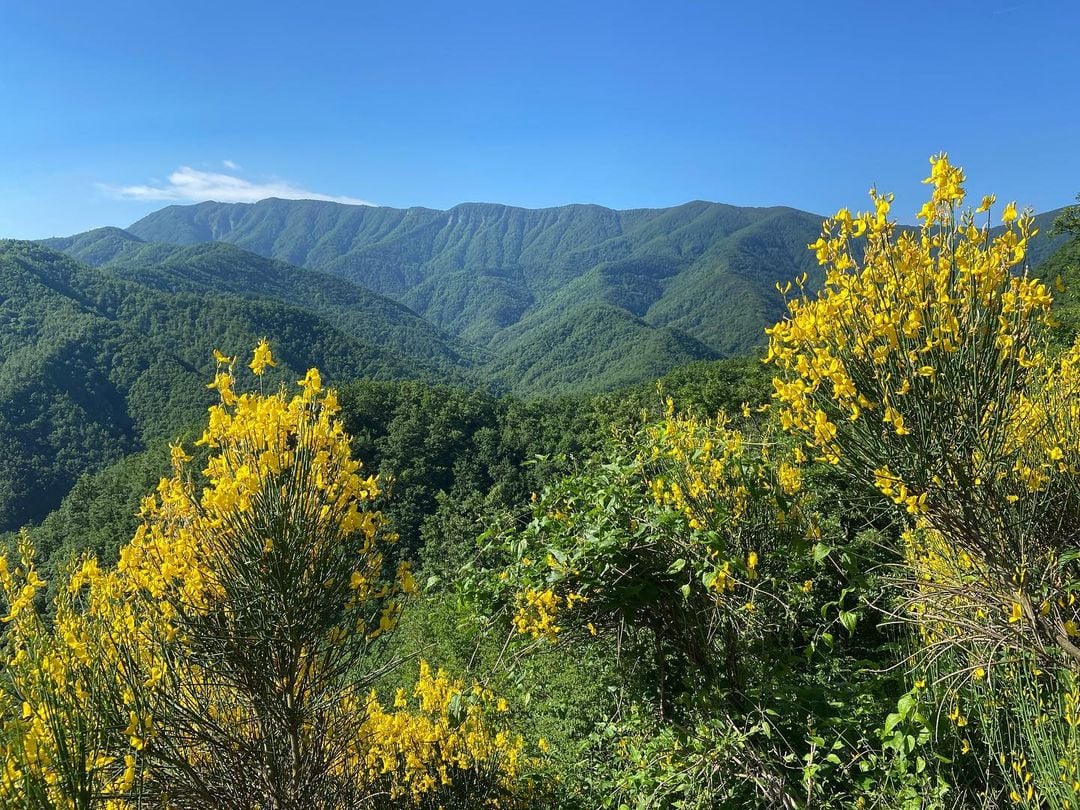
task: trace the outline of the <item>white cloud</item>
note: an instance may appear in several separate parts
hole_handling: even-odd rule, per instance
[[[226,168],[230,170],[237,171],[241,168],[238,164],[231,160],[226,159],[222,161],[222,165]]]
[[[266,182],[253,182],[232,174],[203,171],[184,166],[171,173],[167,182],[150,185],[117,186],[108,184],[98,184],[105,192],[122,199],[153,201],[198,202],[205,201],[230,202],[254,202],[268,198],[319,200],[357,205],[375,205],[370,202],[349,196],[331,195],[314,192],[281,180],[273,180]]]

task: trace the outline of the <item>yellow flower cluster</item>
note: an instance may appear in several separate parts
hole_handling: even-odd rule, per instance
[[[256,347],[253,354],[253,358],[249,366],[256,376],[261,376],[267,367],[273,367],[277,365],[273,357],[268,341],[264,338]],[[222,357],[219,353],[215,352],[215,359],[221,362]]]
[[[510,794],[522,768],[523,738],[494,728],[492,718],[507,711],[506,702],[478,684],[468,687],[442,670],[433,671],[427,662],[422,660],[418,679],[410,697],[403,688],[398,690],[391,708],[384,707],[375,692],[370,693],[363,708],[364,720],[356,754],[370,784],[387,783],[391,799],[407,804],[418,804],[435,791],[452,787],[455,779],[468,773],[473,780],[479,774],[492,781],[495,792]],[[493,797],[489,806],[507,806]]]
[[[132,542],[122,549],[119,570],[129,584],[158,598],[175,591],[184,604],[203,611],[210,608],[221,589],[215,578],[215,555],[239,539],[244,515],[256,511],[271,514],[280,510],[290,488],[286,486],[298,476],[315,489],[317,497],[306,502],[319,504],[318,514],[310,515],[310,537],[315,540],[356,534],[359,568],[353,573],[351,586],[361,601],[379,588],[374,576],[381,569],[382,556],[375,543],[382,516],[367,506],[380,494],[376,477],[360,475],[361,463],[351,457],[348,440],[336,415],[340,409],[334,390],[322,391],[320,373],[314,368],[299,383],[301,394],[288,398],[283,390],[268,396],[250,393],[235,394],[231,364],[222,356],[212,387],[219,391],[220,403],[210,408],[208,425],[199,442],[214,450],[203,473],[209,484],[196,496],[187,453],[177,445],[172,448],[174,475],[161,481],[156,492],[145,499],[141,511],[142,521]],[[272,362],[268,348],[260,344],[252,364],[263,368]],[[287,553],[268,536],[262,543],[264,554]],[[380,633],[392,625],[388,617]]]
[[[896,474],[892,472],[888,466],[884,465],[874,470],[874,483],[876,488],[895,503],[905,507],[907,512],[913,515],[925,513],[927,496],[926,492],[916,495],[909,492],[907,487]]]
[[[758,577],[759,554],[774,536],[777,525],[797,529],[806,523],[803,513],[801,463],[806,459],[798,448],[789,459],[766,437],[751,437],[734,427],[724,413],[709,421],[675,411],[674,403],[668,398],[664,420],[646,429],[651,460],[663,472],[648,483],[656,505],[680,512],[691,529],[708,533],[700,545],[705,559],[695,562],[708,568],[703,577],[715,594],[732,593],[741,578],[751,582]]]
[[[543,638],[554,644],[562,628],[555,622],[560,611],[570,610],[577,604],[586,602],[587,598],[580,594],[571,592],[562,597],[551,589],[536,589],[528,588],[518,598],[518,605],[512,623],[519,634],[530,635],[535,639]]]
[[[13,571],[5,557],[0,559],[0,586],[9,609],[5,637],[6,657],[0,665],[0,750],[6,763],[0,775],[0,806],[26,806],[33,799],[51,807],[73,807],[73,796],[104,795],[113,797],[105,806],[117,809],[142,773],[140,752],[154,735],[153,717],[128,680],[135,669],[146,674],[142,689],[153,690],[164,671],[162,661],[130,649],[122,654],[119,639],[137,633],[135,617],[117,599],[116,577],[103,576],[93,561],[87,561],[73,573],[69,587],[57,595],[51,624],[43,618],[33,603],[44,586],[34,567],[34,547],[25,532],[19,542],[19,564]],[[84,586],[92,591],[83,598]]]
[[[1040,364],[1044,357],[1030,347],[1033,327],[1051,322],[1051,294],[1042,282],[1014,269],[1022,267],[1031,239],[1037,232],[1030,214],[1016,215],[1014,205],[1007,208],[1001,233],[992,236],[989,220],[977,226],[974,213],[957,213],[964,198],[964,173],[941,154],[931,160],[931,199],[920,212],[921,227],[899,230],[889,216],[892,196],[870,192],[874,210],[854,215],[844,208],[825,223],[821,237],[811,246],[825,272],[823,291],[813,300],[803,290],[804,278],[799,280],[800,294],[788,302],[788,316],[769,330],[768,361],[778,369],[774,384],[783,426],[806,437],[823,459],[836,464],[846,452],[854,463],[866,465],[865,450],[872,445],[903,447],[907,437],[942,430],[942,408],[950,404],[947,394],[963,391],[975,363],[977,370],[998,369],[1000,379]],[[907,498],[924,492],[908,492],[903,503],[919,512]],[[994,414],[981,413],[974,418],[988,422]],[[988,197],[979,210],[987,210],[993,201]],[[966,403],[972,408],[980,403],[977,396]]]
[[[765,442],[751,440],[741,431],[730,426],[730,420],[723,413],[713,420],[701,420],[691,415],[675,413],[673,400],[667,399],[665,420],[647,429],[653,460],[661,461],[668,475],[654,478],[649,485],[657,504],[668,506],[684,514],[690,527],[698,530],[717,526],[737,524],[761,498],[762,494],[786,496],[773,501],[776,522],[784,523],[789,517],[785,506],[795,506],[790,499],[802,490],[801,473],[798,466],[785,461],[776,466],[770,464],[770,446]]]
[[[1080,472],[1080,340],[1043,368],[1031,386],[1021,394],[1015,406],[1008,415],[1008,437],[1010,449],[1017,455],[1012,471],[1018,481],[1029,491],[1040,491],[1048,487],[1053,479],[1075,479]]]
[[[909,602],[908,610],[918,621],[918,631],[925,644],[930,645],[949,638],[962,639],[966,628],[946,618],[942,613],[980,620],[986,619],[987,605],[974,606],[963,596],[969,591],[978,592],[991,584],[987,574],[977,559],[948,543],[941,533],[928,526],[922,521],[917,521],[919,525],[902,533],[905,557],[915,576],[915,589],[920,597]]]

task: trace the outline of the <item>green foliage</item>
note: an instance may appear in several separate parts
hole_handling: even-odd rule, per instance
[[[147,450],[127,456],[98,472],[82,474],[64,498],[59,507],[50,513],[34,531],[34,541],[41,561],[41,573],[52,588],[61,578],[62,572],[84,554],[89,553],[103,563],[114,564],[120,547],[132,537],[138,524],[137,514],[142,499],[170,472],[168,448],[160,441],[152,444]]]
[[[586,399],[530,403],[497,398],[481,392],[412,382],[402,383],[357,382],[343,387],[341,394],[345,427],[354,438],[354,452],[389,481],[393,497],[386,510],[401,538],[399,552],[413,558],[422,551],[431,573],[447,573],[470,552],[476,524],[489,513],[522,504],[560,462],[556,459],[540,464],[527,463],[543,452],[563,455],[587,452],[599,442],[601,418],[590,410]]]
[[[896,656],[898,639],[874,626],[867,605],[884,597],[875,567],[895,560],[874,531],[848,537],[835,516],[822,526],[805,511],[839,500],[826,484],[800,499],[764,488],[772,473],[736,433],[670,417],[624,440],[608,441],[601,455],[545,487],[527,528],[503,527],[487,532],[488,544],[464,581],[466,591],[493,625],[517,629],[516,654],[544,655],[550,639],[556,651],[618,647],[605,666],[614,668],[618,685],[605,697],[603,715],[566,772],[566,802],[586,807],[851,806],[857,800],[876,801],[898,796],[898,783],[931,797],[935,770],[926,766],[930,753],[892,752],[882,744],[880,726],[905,690],[903,672],[880,665]],[[712,479],[717,496],[677,503],[658,495],[658,482],[679,482],[681,491],[693,490],[693,471],[715,469],[704,443],[723,444],[732,446],[724,481]],[[744,486],[751,493],[749,506],[738,495]],[[777,507],[787,514],[786,522],[776,523]],[[500,600],[508,613],[491,615]],[[687,455],[669,456],[676,448],[687,448]],[[678,437],[693,430],[693,443]]]
[[[705,418],[713,417],[718,413],[739,414],[746,405],[754,414],[769,403],[772,389],[771,376],[765,366],[756,358],[734,358],[716,361],[699,361],[680,366],[656,380],[629,387],[615,392],[596,395],[592,404],[615,424],[630,424],[643,412],[660,415],[663,397],[671,397],[683,411]]]
[[[1071,240],[1061,247],[1039,266],[1038,273],[1054,290],[1055,315],[1059,323],[1052,331],[1052,338],[1059,348],[1069,347],[1080,333],[1080,237]],[[1057,288],[1057,279],[1061,279],[1061,288]]]

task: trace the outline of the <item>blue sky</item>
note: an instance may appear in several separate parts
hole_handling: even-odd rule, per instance
[[[152,3],[102,1],[4,4],[0,32],[0,236],[30,238],[67,234],[106,224],[123,226],[173,201],[319,195],[396,206],[448,207],[469,200],[539,207],[586,201],[620,208],[664,206],[701,198],[743,205],[785,204],[821,213],[864,205],[869,185],[897,192],[897,213],[907,219],[919,206],[928,156],[943,148],[969,172],[971,194],[991,192],[1043,210],[1068,204],[1080,189],[1080,4],[1066,0],[957,0],[878,2],[541,2],[221,2]]]

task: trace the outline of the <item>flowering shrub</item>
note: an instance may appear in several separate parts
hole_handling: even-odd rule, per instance
[[[470,688],[441,669],[434,672],[423,659],[411,698],[399,687],[390,708],[384,708],[374,691],[369,695],[362,711],[364,721],[356,754],[361,760],[369,784],[383,786],[390,805],[405,803],[440,807],[451,797],[467,806],[488,805],[502,807],[515,805],[515,793],[524,763],[522,737],[496,728],[499,717],[509,711],[508,703],[477,683]]]
[[[154,712],[163,731],[152,748],[156,756],[155,781],[145,790],[223,797],[240,805],[260,795],[259,804],[306,802],[330,807],[355,799],[359,776],[348,772],[341,742],[357,735],[363,715],[343,710],[346,696],[368,683],[361,663],[373,643],[394,628],[405,597],[415,589],[407,565],[387,572],[382,547],[390,540],[373,505],[380,491],[375,476],[362,476],[337,417],[336,393],[323,390],[319,373],[314,368],[300,381],[297,395],[234,393],[233,360],[220,356],[213,383],[221,402],[210,409],[207,427],[199,443],[210,448],[203,487],[197,487],[186,450],[173,446],[173,472],[143,504],[141,526],[120,556],[118,570],[142,612],[159,612],[170,619],[171,632],[153,639],[168,660],[169,688],[162,690]],[[250,369],[258,376],[275,361],[265,343],[256,348]]]
[[[424,667],[416,691],[419,710],[384,712],[368,691],[385,666],[371,657],[394,628],[415,584],[408,564],[389,565],[383,551],[394,539],[377,508],[379,482],[352,459],[333,390],[324,390],[316,368],[299,381],[299,393],[236,393],[235,360],[215,352],[219,367],[211,385],[219,394],[200,442],[210,455],[200,472],[185,447],[172,446],[173,471],[142,504],[139,527],[114,569],[101,569],[93,559],[80,563],[56,598],[51,624],[35,602],[43,583],[33,567],[33,545],[26,539],[16,569],[0,560],[0,580],[9,614],[0,679],[0,720],[7,765],[0,781],[3,806],[234,808],[350,808],[379,802],[393,773],[391,795],[419,804],[434,791],[481,781],[511,796],[522,744],[484,718],[483,708],[495,699],[481,690],[478,700],[462,704],[463,686]],[[265,341],[256,348],[250,367],[257,377],[276,362]]]
[[[1044,717],[1042,725],[1058,722],[1052,714],[1027,712],[1032,705],[1061,706],[1066,690],[1033,686],[1040,677],[1062,684],[1080,667],[1080,651],[1073,641],[1078,629],[1076,548],[1080,533],[1078,401],[1080,346],[1056,358],[1048,356],[1047,328],[1054,324],[1050,289],[1027,271],[1025,256],[1036,229],[1031,215],[1006,205],[996,234],[988,217],[995,198],[985,197],[975,212],[962,212],[964,173],[941,155],[931,159],[931,197],[919,213],[921,227],[901,230],[888,217],[892,197],[872,192],[873,211],[854,215],[843,209],[825,223],[821,238],[811,246],[825,270],[825,287],[815,299],[801,292],[789,302],[787,317],[769,330],[768,362],[776,368],[774,383],[782,424],[851,484],[892,507],[902,526],[907,572],[896,577],[904,593],[900,615],[916,624],[926,665],[953,727],[988,746],[1014,801],[1037,802],[1055,795],[1065,775],[1057,766],[1032,770],[1027,764],[1067,759],[1064,749],[1035,749],[1054,736],[1028,729],[1019,735],[1000,733],[1006,716]],[[981,716],[977,729],[967,728],[969,716]],[[998,800],[989,786],[984,799]]]
[[[52,626],[43,618],[36,603],[44,584],[34,567],[34,547],[26,533],[20,539],[18,564],[12,569],[6,558],[0,558],[0,581],[6,606],[3,667],[0,671],[0,745],[6,762],[0,780],[0,803],[7,806],[91,808],[99,805],[103,797],[118,799],[134,791],[144,771],[143,750],[154,731],[152,716],[138,694],[123,688],[123,678],[116,675],[126,662],[114,641],[117,624],[132,621],[132,615],[111,610],[106,600],[96,596],[88,605],[80,591],[83,580],[98,575],[93,563],[87,563],[72,579],[71,586],[57,595]]]
[[[783,451],[765,438],[753,438],[732,426],[725,416],[710,421],[678,414],[669,400],[665,418],[632,438],[619,461],[605,465],[586,482],[574,477],[546,492],[526,533],[512,540],[514,561],[500,573],[503,590],[514,589],[516,632],[555,642],[563,631],[563,617],[576,616],[571,625],[592,635],[625,622],[652,627],[686,649],[692,660],[704,660],[708,625],[720,621],[744,629],[754,625],[759,589],[784,562],[782,549],[803,543],[817,531],[802,515],[799,470],[790,462],[772,463]]]
[[[856,687],[858,676],[832,683],[832,674],[852,665],[836,635],[850,636],[859,618],[857,589],[843,567],[857,562],[833,557],[822,537],[836,529],[819,526],[816,504],[805,490],[798,452],[774,434],[741,428],[726,416],[703,419],[679,413],[669,400],[662,418],[618,439],[607,457],[549,486],[536,500],[533,521],[522,530],[500,533],[481,557],[502,561],[470,583],[482,607],[500,598],[510,611],[510,634],[536,655],[557,645],[612,645],[626,686],[617,711],[588,741],[577,788],[582,804],[707,807],[814,801],[842,806],[860,792],[848,772],[829,782],[840,756],[869,757],[867,744],[839,731],[855,721],[862,707],[838,699]],[[811,710],[830,739],[826,742],[804,719]]]
[[[990,448],[1003,441],[1007,423],[1001,413],[1014,405],[1032,369],[1044,361],[1037,329],[1050,322],[1051,296],[1043,283],[1013,269],[1022,265],[1029,241],[1036,232],[1031,215],[1017,215],[1014,204],[1006,207],[1004,231],[992,237],[988,219],[979,227],[973,214],[956,211],[964,196],[963,173],[942,155],[932,160],[932,196],[918,216],[924,221],[919,229],[898,231],[889,214],[892,196],[871,192],[874,211],[853,215],[845,208],[825,222],[822,236],[811,246],[826,272],[824,290],[814,299],[803,293],[789,301],[789,316],[770,329],[767,360],[778,369],[774,384],[783,427],[803,435],[824,461],[842,465],[867,483],[890,487],[890,496],[915,515],[925,510],[928,498],[974,482],[963,477],[988,459],[956,455],[980,444]],[[987,197],[977,211],[988,213],[994,198]]]
[[[842,468],[855,481],[873,488],[907,513],[909,523],[927,531],[910,537],[936,537],[933,547],[913,547],[923,594],[941,584],[936,610],[965,600],[953,592],[961,585],[985,617],[1005,614],[1005,624],[1022,625],[1075,656],[1065,628],[1070,615],[1039,616],[1039,604],[1054,603],[1062,584],[1061,554],[1074,540],[1068,515],[1076,515],[1076,348],[1054,364],[1046,358],[1044,328],[1052,322],[1049,289],[1022,269],[1026,248],[1036,231],[1031,216],[1006,205],[1003,231],[992,237],[989,222],[976,227],[974,214],[956,211],[964,196],[963,173],[942,155],[932,159],[931,198],[920,213],[920,229],[899,233],[887,216],[890,198],[873,193],[875,211],[854,216],[844,210],[826,222],[822,237],[812,246],[826,270],[826,287],[814,301],[802,295],[789,302],[789,316],[770,330],[769,361],[778,368],[774,384],[784,427],[803,436],[820,458]],[[940,617],[943,625],[975,613],[966,609]],[[863,238],[862,261],[856,262],[852,241]],[[988,196],[977,211],[989,211],[994,199]]]

